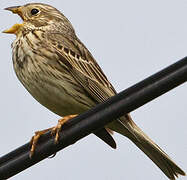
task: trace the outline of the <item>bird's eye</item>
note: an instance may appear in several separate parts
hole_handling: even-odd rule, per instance
[[[32,9],[31,12],[32,15],[36,15],[39,11],[38,9]]]

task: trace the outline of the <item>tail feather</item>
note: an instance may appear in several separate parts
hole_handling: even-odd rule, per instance
[[[125,116],[121,118],[120,119],[120,120],[112,122],[108,127],[114,131],[115,131],[125,136],[126,136],[140,149],[158,166],[169,179],[174,180],[176,179],[174,178],[179,176],[177,175],[185,175],[185,172],[173,162],[169,156],[157,145],[135,124],[132,120],[130,116]]]

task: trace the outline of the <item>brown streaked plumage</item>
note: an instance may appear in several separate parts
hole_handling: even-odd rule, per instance
[[[79,114],[91,108],[101,102],[116,94],[115,90],[104,74],[102,70],[97,63],[89,51],[77,37],[71,24],[65,16],[56,9],[46,4],[34,3],[20,6],[5,8],[17,14],[23,19],[23,24],[17,24],[8,30],[4,31],[6,33],[16,34],[16,39],[13,43],[13,62],[15,71],[18,78],[24,86],[31,94],[34,98],[47,108],[60,116],[64,116],[72,114]],[[184,171],[177,166],[148,136],[144,134],[138,126],[134,123],[129,115],[124,115],[123,117],[109,124],[104,128],[95,134],[102,139],[112,147],[115,148],[115,143],[113,139],[105,128],[115,131],[127,137],[145,153],[165,174],[168,178],[173,180],[179,175],[185,175]],[[52,131],[56,131],[54,127]]]

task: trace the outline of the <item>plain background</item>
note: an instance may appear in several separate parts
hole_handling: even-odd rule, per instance
[[[133,0],[129,1],[125,0],[117,0],[113,1],[105,0],[96,0],[92,1],[84,0],[49,0],[44,2],[54,6],[64,13],[73,24],[79,37],[92,53],[118,92],[126,88],[173,63],[187,55],[187,0],[159,0],[155,1],[151,0]],[[97,179],[110,180],[144,180],[148,179],[155,180],[162,180],[167,179],[163,173],[132,143],[127,139],[115,133],[115,138],[118,145],[118,150],[113,150],[93,135],[87,137],[58,153],[56,157],[52,159],[47,159],[17,175],[11,179],[18,180],[24,180],[43,179],[47,180],[58,179],[74,180],[85,179],[93,180]],[[3,155],[29,141],[34,132],[55,125],[59,117],[51,112],[34,100],[17,79],[12,67],[11,52],[11,44],[15,37],[14,35],[8,35],[0,33],[1,54],[0,67],[0,108],[1,112],[0,129],[0,155]],[[186,85],[184,84],[133,112],[132,116],[137,124],[161,147],[162,147],[183,170],[187,172],[187,133],[186,129],[187,125],[187,116]],[[1,32],[14,24],[21,22],[19,17],[3,10],[6,7],[18,5],[22,5],[32,1],[19,0],[1,0],[0,21]],[[181,180],[186,179],[186,177],[180,177]]]

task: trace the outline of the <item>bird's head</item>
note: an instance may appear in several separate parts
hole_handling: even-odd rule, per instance
[[[16,24],[11,27],[11,28],[4,31],[3,30],[4,33],[17,34],[22,30],[28,29],[26,30],[41,29],[45,29],[53,27],[54,28],[57,30],[59,29],[60,30],[67,29],[73,31],[74,31],[72,26],[71,24],[65,16],[59,11],[55,8],[51,6],[46,4],[36,3],[31,3],[21,6],[17,6],[5,8],[5,10],[8,10],[14,13],[19,15],[22,18],[23,22],[22,24]]]

